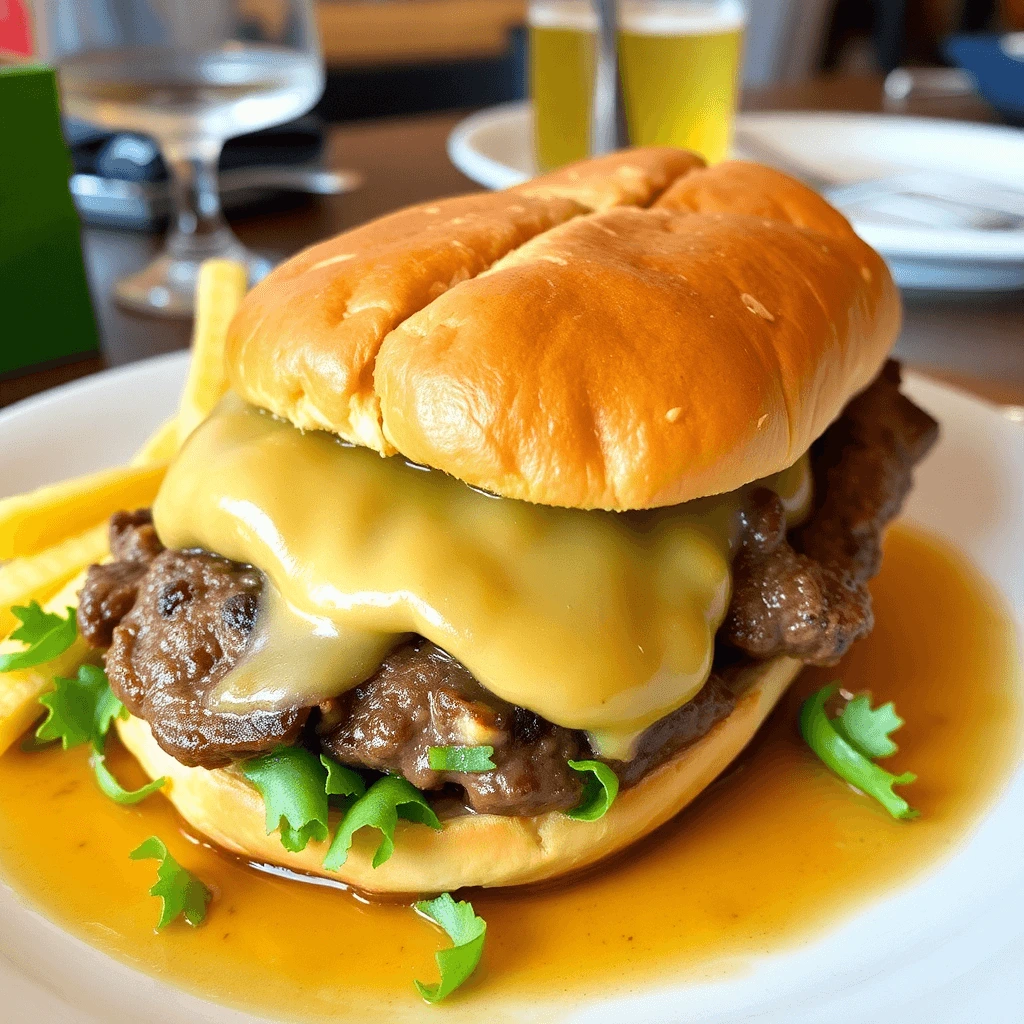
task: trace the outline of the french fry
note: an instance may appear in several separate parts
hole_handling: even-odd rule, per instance
[[[44,487],[28,493],[0,500],[0,560],[34,555],[109,518],[112,513],[121,509],[145,507],[151,504],[166,471],[166,462],[154,465],[113,468]]]
[[[196,312],[190,369],[183,394],[178,419],[178,438],[180,444],[206,418],[227,389],[225,366],[225,343],[229,325],[246,291],[246,270],[241,264],[226,260],[208,260],[201,266],[197,287]]]
[[[177,417],[173,417],[157,429],[131,461],[131,466],[140,466],[156,464],[168,461],[176,454],[179,447],[179,429]]]
[[[54,677],[72,677],[80,665],[98,657],[98,652],[91,650],[82,638],[78,637],[69,649],[52,661],[27,669],[0,674],[0,754],[6,751],[33,723],[42,713],[37,699],[52,688]],[[64,615],[66,607],[75,607],[78,602],[78,593],[84,581],[84,574],[79,574],[45,605],[46,610]],[[8,639],[0,643],[0,653],[22,650],[24,645]]]
[[[108,552],[108,526],[105,518],[81,532],[72,534],[41,550],[15,558],[0,567],[0,638],[5,636],[17,625],[10,606],[46,600],[82,569],[101,560]],[[132,462],[133,467],[144,468],[162,464],[174,454],[178,446],[176,419],[172,419],[156,431]],[[80,513],[45,526],[51,536],[57,531],[71,533],[74,523],[92,517],[97,491],[86,487],[79,491],[82,505],[78,506]],[[11,501],[11,509],[21,504],[23,514],[31,520],[33,508],[47,509],[47,499],[59,498],[62,485],[56,485],[56,492],[50,489],[23,496],[24,502]],[[139,486],[143,487],[142,495],[148,494],[144,476],[130,475],[135,490],[121,491],[114,487],[113,506],[127,508],[139,505]],[[26,542],[13,521],[9,524],[19,532],[18,539],[11,542],[8,550],[15,548],[22,551],[36,542]],[[110,487],[109,478],[98,480],[101,489]],[[114,470],[110,474],[115,480],[122,471]]]
[[[8,634],[19,624],[10,608],[15,605],[23,606],[34,600],[43,603],[88,565],[101,561],[108,553],[108,525],[104,522],[35,555],[16,559],[0,568],[0,638]]]

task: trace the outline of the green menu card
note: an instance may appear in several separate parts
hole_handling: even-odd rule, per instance
[[[56,83],[53,69],[38,65],[0,66],[0,375],[97,349],[97,335],[84,271],[79,222],[68,187],[70,160],[61,131]]]

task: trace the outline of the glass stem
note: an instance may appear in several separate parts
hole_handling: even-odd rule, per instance
[[[222,255],[239,245],[222,213],[217,180],[217,168],[222,144],[221,140],[203,140],[199,145],[191,141],[187,146],[165,143],[162,150],[168,172],[172,202],[171,226],[167,241],[167,247],[173,258],[195,261]]]

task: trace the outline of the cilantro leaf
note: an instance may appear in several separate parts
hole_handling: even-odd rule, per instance
[[[903,798],[894,792],[893,787],[913,782],[917,776],[909,772],[896,776],[876,765],[859,749],[840,733],[825,711],[825,705],[838,689],[838,684],[833,683],[822,688],[804,702],[800,715],[800,731],[805,740],[818,757],[833,771],[851,785],[878,801],[894,818],[909,819],[919,815]],[[869,731],[867,735],[877,741],[877,733]]]
[[[494,752],[493,746],[432,746],[428,748],[428,764],[431,770],[438,771],[471,772],[481,772],[493,769],[497,766],[491,759]]]
[[[574,808],[566,812],[567,816],[576,820],[593,821],[603,817],[607,812],[616,798],[619,787],[618,777],[610,767],[602,762],[593,760],[570,761],[568,766],[578,772],[585,774],[583,793],[579,804]]]
[[[888,737],[905,723],[896,713],[893,703],[889,702],[875,709],[871,709],[869,695],[862,694],[853,698],[832,722],[835,729],[848,743],[869,759],[886,758],[897,751],[898,746]]]
[[[0,655],[0,673],[25,669],[53,660],[69,648],[77,638],[77,627],[74,608],[68,608],[66,619],[57,614],[45,612],[36,600],[26,606],[13,606],[11,611],[23,623],[9,636],[26,644],[26,650]]]
[[[161,789],[167,782],[166,777],[161,777],[135,790],[125,790],[116,780],[105,764],[105,755],[97,748],[90,757],[90,763],[100,790],[109,798],[120,805],[134,805]]]
[[[108,682],[106,688],[102,690],[97,700],[94,719],[94,736],[104,738],[107,734],[114,719],[126,719],[130,716],[122,702],[115,696]]]
[[[301,852],[311,839],[322,841],[328,837],[328,768],[314,755],[303,747],[289,747],[281,746],[270,753],[247,761],[241,767],[243,774],[258,789],[264,800],[266,811],[266,830],[268,835],[278,828],[283,848],[292,852]]]
[[[161,914],[156,927],[160,931],[180,915],[193,927],[197,927],[205,918],[207,905],[212,897],[211,892],[200,879],[179,865],[169,852],[165,844],[157,836],[151,836],[129,855],[133,860],[152,859],[160,861],[157,873],[157,882],[149,889],[149,894],[158,897],[162,900]]]
[[[167,780],[161,777],[134,791],[126,790],[120,785],[106,766],[104,753],[106,738],[114,719],[128,717],[127,709],[113,693],[105,674],[98,666],[82,665],[74,679],[55,678],[55,690],[40,697],[40,702],[48,708],[49,714],[36,731],[33,745],[29,749],[36,749],[59,738],[65,750],[91,740],[94,750],[89,760],[99,788],[109,798],[120,805],[131,805],[139,802],[164,786]]]
[[[41,741],[60,740],[64,750],[90,741],[99,735],[99,720],[105,718],[104,735],[109,726],[109,684],[103,671],[96,666],[87,664],[79,667],[76,678],[54,678],[54,689],[39,698],[40,703],[48,709],[48,715],[36,731],[36,738]],[[104,711],[100,715],[101,704]]]
[[[337,870],[346,860],[355,832],[364,827],[372,827],[379,830],[382,836],[372,862],[372,867],[377,868],[391,857],[394,851],[394,835],[399,817],[429,826],[438,831],[441,827],[441,823],[421,792],[404,779],[396,776],[389,776],[374,783],[346,812],[324,861],[324,866],[329,870]]]
[[[325,790],[328,795],[337,795],[347,797],[360,797],[365,793],[366,787],[363,778],[355,771],[342,765],[325,755],[321,755],[320,761],[327,771]]]
[[[417,980],[415,985],[420,995],[429,1003],[439,1002],[461,985],[472,975],[480,960],[486,936],[486,922],[475,914],[473,907],[468,901],[457,902],[446,892],[432,900],[416,902],[416,910],[438,924],[449,936],[454,944],[452,948],[439,951],[434,955],[442,978],[438,984],[426,985]]]

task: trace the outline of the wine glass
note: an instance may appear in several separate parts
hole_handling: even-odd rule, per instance
[[[68,114],[108,129],[136,132],[153,137],[159,145],[168,171],[172,203],[171,223],[163,253],[142,271],[116,282],[113,293],[120,304],[139,311],[178,316],[192,314],[199,264],[210,257],[230,258],[246,264],[251,283],[268,273],[270,262],[248,251],[234,235],[222,214],[217,183],[217,162],[225,139],[290,120],[311,109],[323,91],[324,73],[311,0],[38,0],[36,19],[41,51],[57,68],[64,109]]]

